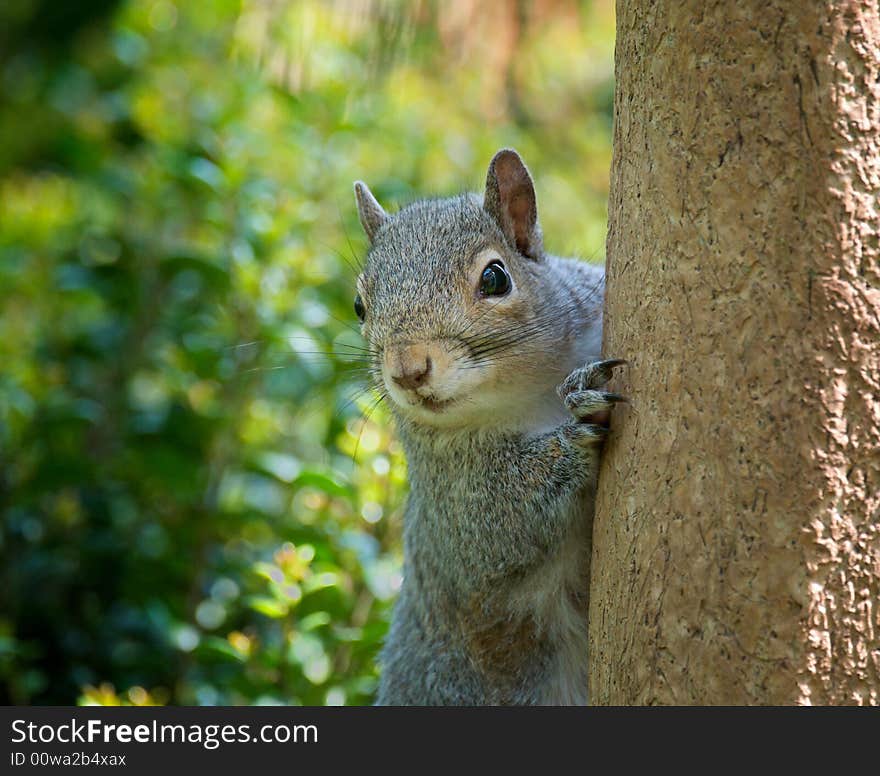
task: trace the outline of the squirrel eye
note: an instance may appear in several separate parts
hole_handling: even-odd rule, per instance
[[[366,310],[363,302],[359,293],[355,298],[354,303],[354,310],[359,320],[363,323],[365,319],[366,314]]]
[[[511,279],[504,267],[500,262],[491,262],[483,271],[481,276],[480,291],[483,296],[500,296],[508,293],[511,287]]]

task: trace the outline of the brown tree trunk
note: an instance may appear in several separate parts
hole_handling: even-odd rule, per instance
[[[595,527],[591,608],[591,692],[594,703],[769,704],[880,703],[880,67],[880,13],[877,0],[618,0],[614,152],[609,232],[605,354],[632,362],[615,387],[631,396],[632,406],[617,409],[601,475]]]

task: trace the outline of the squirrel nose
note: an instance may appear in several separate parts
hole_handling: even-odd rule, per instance
[[[432,366],[431,357],[427,356],[423,360],[397,365],[400,373],[391,375],[393,381],[404,389],[413,390],[424,384],[427,380],[431,372]]]

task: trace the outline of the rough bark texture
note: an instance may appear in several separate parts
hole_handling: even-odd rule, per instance
[[[591,694],[595,703],[766,704],[880,703],[880,191],[880,14],[877,0],[722,0],[618,0],[615,126],[609,235],[605,354],[632,361],[615,388],[631,396],[632,407],[616,409],[602,472],[595,525],[591,612]]]

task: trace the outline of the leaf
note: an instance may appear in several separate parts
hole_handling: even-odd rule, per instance
[[[303,471],[294,481],[295,487],[313,487],[329,495],[350,498],[354,495],[353,488],[349,485],[343,485],[325,474],[313,471]]]
[[[255,596],[248,599],[248,605],[256,611],[266,616],[277,619],[287,616],[289,609],[288,603],[276,599],[260,596]]]
[[[311,631],[324,626],[330,623],[332,619],[329,613],[323,611],[319,611],[311,614],[299,620],[298,624],[300,631]]]
[[[239,662],[245,662],[245,656],[237,650],[225,639],[215,636],[207,636],[203,638],[197,651],[206,651],[213,654]]]

